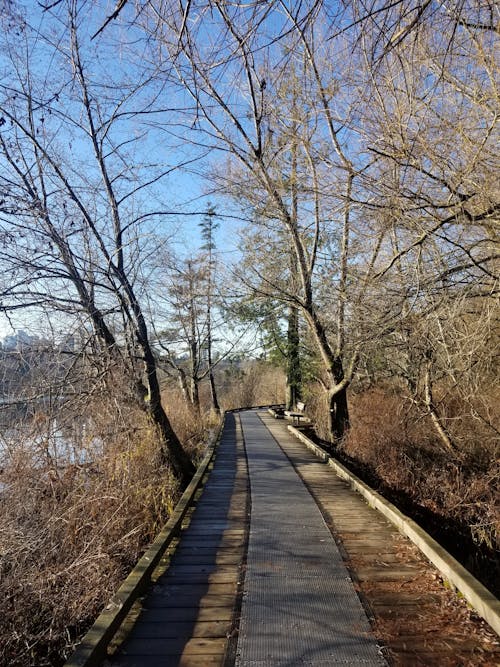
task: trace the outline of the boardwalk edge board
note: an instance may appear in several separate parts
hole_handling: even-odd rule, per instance
[[[288,430],[299,439],[322,460],[330,466],[338,476],[348,482],[353,489],[363,496],[370,506],[377,510],[411,540],[438,570],[448,583],[461,593],[467,601],[474,609],[490,626],[500,637],[500,601],[437,542],[429,535],[414,521],[405,515],[392,504],[371,488],[307,437],[298,429],[293,426],[289,425]]]
[[[191,481],[185,490],[168,521],[98,617],[72,655],[63,667],[96,667],[105,659],[107,647],[127,615],[135,601],[150,583],[152,574],[167,549],[174,539],[179,535],[184,517],[191,506],[195,495],[212,460],[223,430],[225,418],[208,446],[204,457]]]

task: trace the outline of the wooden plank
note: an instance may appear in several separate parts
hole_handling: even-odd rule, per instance
[[[417,604],[424,614],[426,605],[432,605],[440,602],[440,595],[436,594],[423,592],[419,594],[414,592],[406,593],[404,591],[398,590],[397,592],[381,591],[372,599],[370,599],[370,607],[374,610],[380,610],[382,617],[389,611],[396,614],[400,613],[399,607],[404,606],[411,605],[415,606]]]
[[[162,595],[161,602],[156,600],[156,598],[150,598],[148,606],[159,606],[167,608],[179,609],[185,607],[193,608],[212,607],[220,607],[231,608],[234,603],[234,594],[209,594],[200,596],[196,594],[184,593],[181,597],[177,595],[169,594]]]
[[[177,563],[172,565],[168,572],[170,578],[178,575],[193,583],[192,575],[199,574],[220,574],[229,575],[238,580],[239,570],[238,565],[217,564],[214,562],[206,564],[198,564],[200,563],[190,564],[180,561]]]
[[[381,644],[388,653],[392,664],[406,667],[414,665],[444,667],[483,665],[500,665],[500,643],[484,623],[468,610],[464,601],[457,599],[452,591],[443,587],[436,569],[425,559],[415,546],[384,517],[372,508],[346,483],[339,484],[334,476],[328,482],[328,469],[323,471],[307,462],[307,452],[301,452],[287,439],[281,424],[274,422],[273,432],[322,509],[326,521],[342,544],[347,561],[364,601],[369,606]]]
[[[169,638],[165,639],[157,638],[138,638],[132,637],[123,651],[124,656],[136,656],[141,655],[165,657],[175,655],[198,655],[202,656],[215,655],[222,657],[225,653],[226,639],[218,638],[192,638],[186,642],[184,638]],[[144,663],[149,664],[149,660]]]
[[[220,548],[229,547],[243,547],[245,544],[245,535],[237,536],[225,536],[221,538],[202,537],[195,535],[197,536],[186,536],[183,540],[183,545],[186,547],[216,547]]]
[[[236,585],[238,581],[234,574],[216,570],[211,573],[202,572],[200,573],[191,573],[188,578],[187,575],[182,573],[173,573],[167,572],[165,576],[165,585],[181,585],[185,583],[189,585],[198,584],[225,584]]]
[[[498,667],[499,661],[492,662],[479,651],[472,651],[468,652],[459,650],[454,653],[451,647],[440,652],[426,647],[419,647],[413,648],[409,646],[404,649],[394,651],[392,655],[394,667],[470,667],[473,665],[480,665],[484,667]]]
[[[207,655],[205,656],[201,656],[190,654],[186,654],[179,657],[179,662],[175,663],[175,667],[203,667],[206,665],[219,665],[219,667],[222,667],[223,663],[223,656],[211,656]],[[162,667],[171,667],[169,666],[162,665]]]
[[[209,542],[205,540],[189,541],[187,540],[182,542],[176,549],[175,554],[179,553],[184,555],[190,554],[194,555],[199,554],[211,554],[235,552],[243,553],[245,545],[244,541],[234,544],[228,544],[226,543],[222,544],[218,542]]]
[[[202,554],[194,555],[187,553],[179,554],[178,562],[183,564],[184,566],[191,565],[200,565],[200,566],[213,564],[217,565],[239,565],[242,557],[242,553],[240,553],[227,550],[222,553],[218,552],[214,553],[212,559],[208,556]]]
[[[177,581],[174,583],[166,583],[159,588],[155,588],[155,593],[166,591],[169,591],[169,594],[180,596],[189,595],[199,595],[201,597],[205,595],[234,595],[237,589],[237,583],[236,581],[229,583],[214,583],[209,585],[203,584],[194,584],[190,582],[183,581],[181,582]]]
[[[143,655],[125,656],[121,655],[113,656],[111,664],[115,667],[209,667],[217,665],[221,667],[223,663],[223,657],[219,654],[208,655],[190,654],[183,655],[179,653],[166,656],[164,655],[148,655],[147,653]]]
[[[151,605],[142,610],[141,619],[141,623],[136,626],[135,633],[139,632],[139,625],[145,624],[150,625],[172,623],[179,621],[230,621],[232,618],[233,606],[220,607],[166,607]]]
[[[184,638],[184,642],[191,638],[214,638],[225,639],[226,637],[228,626],[227,620],[195,621],[197,622],[179,620],[161,624],[155,623],[141,623],[135,630],[135,637],[140,638],[157,638],[161,639],[174,638],[179,639]]]
[[[355,566],[356,576],[359,581],[365,581],[372,582],[383,581],[387,582],[396,581],[410,581],[416,577],[421,576],[422,572],[421,567],[410,567],[402,565],[394,566],[378,565],[372,560],[372,567]]]
[[[243,539],[245,535],[245,529],[240,529],[228,528],[216,529],[202,524],[198,524],[189,527],[189,533],[185,535],[187,540],[192,540],[200,537],[204,538],[206,537],[211,540],[215,540],[217,539],[222,540],[234,538],[235,539]]]

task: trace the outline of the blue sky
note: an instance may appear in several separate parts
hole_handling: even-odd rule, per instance
[[[214,153],[208,155],[203,146],[190,145],[183,134],[189,132],[185,117],[166,112],[151,114],[144,125],[144,116],[124,116],[124,120],[114,132],[113,142],[127,141],[137,133],[141,138],[133,146],[130,156],[137,164],[155,163],[158,169],[170,169],[180,164],[186,165],[173,171],[148,190],[138,206],[144,207],[144,212],[161,211],[166,214],[155,217],[143,227],[143,234],[162,231],[167,235],[174,250],[180,255],[195,253],[201,245],[199,225],[209,201],[214,204],[219,214],[220,226],[216,233],[216,243],[221,257],[228,263],[237,257],[238,230],[241,226],[237,210],[228,201],[224,201],[210,193],[203,175],[210,169],[211,161],[218,159]],[[30,39],[30,65],[35,76],[40,79],[41,95],[53,89],[61,95],[61,102],[52,100],[53,113],[40,112],[41,123],[78,163],[91,158],[91,152],[82,139],[80,130],[74,129],[74,136],[67,135],[63,122],[56,133],[57,115],[71,114],[71,89],[63,86],[68,76],[64,71],[64,57],[59,53],[54,56],[52,44],[58,44],[63,51],[67,48],[65,44],[64,29],[57,16],[63,16],[64,2],[51,12],[43,13],[38,0],[31,0],[22,4],[28,24],[36,31],[50,35],[50,44],[44,44],[43,40]],[[81,36],[85,63],[94,78],[110,84],[122,81],[126,84],[147,75],[147,59],[151,55],[144,50],[143,71],[131,69],[129,52],[119,45],[124,41],[139,55],[143,47],[132,29],[123,30],[118,23],[110,25],[105,34],[92,42],[88,38],[101,24],[111,5],[107,3],[97,10],[95,3],[82,2],[81,6],[86,13],[82,20],[87,37]],[[122,108],[127,112],[156,97],[151,107],[186,108],[190,102],[171,86],[160,91],[161,82],[147,87],[135,95],[135,100]],[[12,329],[25,329],[42,334],[43,323],[31,312],[14,311],[9,318],[0,314],[0,338],[12,333]],[[0,84],[10,85],[12,69],[0,50]],[[16,46],[23,53],[21,35]],[[190,162],[198,156],[203,156],[198,163]],[[108,90],[103,86],[103,96]]]

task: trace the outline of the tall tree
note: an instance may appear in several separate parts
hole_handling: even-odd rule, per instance
[[[212,409],[216,414],[220,414],[220,407],[218,401],[213,368],[213,352],[212,348],[213,340],[212,312],[213,300],[214,283],[216,267],[216,258],[215,254],[216,248],[215,238],[214,234],[219,225],[216,219],[216,209],[209,203],[203,220],[200,224],[203,243],[201,249],[207,254],[207,279],[206,300],[207,326],[206,345],[208,372]]]
[[[47,31],[35,30],[23,22],[18,33],[6,33],[3,37],[3,67],[7,73],[0,85],[0,150],[2,159],[0,167],[2,258],[9,278],[2,304],[5,311],[38,307],[65,314],[69,318],[82,315],[99,351],[127,380],[129,397],[148,414],[158,431],[161,453],[184,485],[190,477],[194,468],[176,435],[161,402],[156,362],[140,297],[137,261],[144,249],[138,239],[141,228],[152,214],[135,212],[142,190],[163,178],[169,170],[162,167],[135,168],[129,152],[137,140],[126,137],[126,121],[135,117],[137,104],[145,115],[153,109],[144,94],[144,77],[133,82],[108,79],[113,72],[89,64],[87,15],[78,3],[64,2],[58,8],[57,20],[44,27]]]
[[[274,3],[269,7],[258,6],[246,9],[216,3],[212,13],[201,7],[192,10],[191,16],[197,20],[185,23],[182,14],[172,8],[172,12],[159,12],[161,25],[155,27],[162,47],[174,61],[179,78],[194,101],[197,117],[194,127],[202,132],[233,160],[216,174],[226,190],[249,201],[253,199],[260,215],[280,226],[296,263],[296,286],[288,285],[278,293],[281,299],[300,309],[314,337],[324,368],[324,382],[332,440],[341,438],[349,423],[347,389],[353,378],[357,356],[356,345],[346,339],[345,310],[352,216],[352,191],[357,169],[348,157],[333,119],[333,89],[322,77],[313,43],[313,29],[304,27],[302,19],[312,15],[307,7],[300,17],[290,12],[284,3]],[[319,247],[325,238],[326,208],[335,201],[336,219],[341,234],[333,259],[338,269],[339,287],[335,292],[337,311],[335,343],[330,335],[316,298]],[[301,163],[308,166],[302,173],[300,220],[295,220],[294,201],[296,197],[289,177],[283,177],[283,160],[288,161],[288,169],[300,150]],[[265,36],[273,25],[271,17],[278,21],[280,35],[284,20],[293,34],[285,48]],[[278,91],[286,86],[286,77],[300,69],[300,103],[296,89],[286,100],[279,99]],[[318,167],[318,158],[335,178],[337,194],[333,194],[332,186],[322,183],[327,171]],[[209,44],[203,39],[207,32],[221,36]],[[329,195],[323,199],[323,187],[331,189]],[[295,61],[299,58],[303,66],[297,69]],[[206,68],[205,62],[216,63],[212,68]],[[328,61],[326,55],[320,58],[323,65]],[[329,142],[329,155],[325,150],[325,142]],[[273,68],[273,63],[280,61],[280,66]]]

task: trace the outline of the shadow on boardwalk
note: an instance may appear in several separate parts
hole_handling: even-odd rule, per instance
[[[166,573],[160,577],[142,603],[142,610],[135,620],[127,638],[116,654],[104,664],[115,667],[158,667],[223,664],[233,619],[241,561],[244,555],[246,536],[245,531],[247,483],[245,457],[234,414],[228,414],[212,472],[199,500]]]

